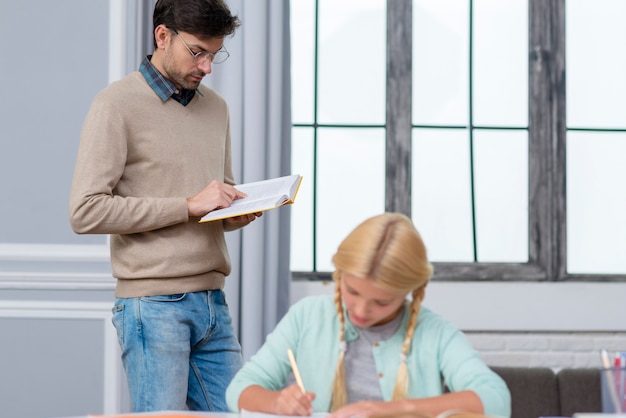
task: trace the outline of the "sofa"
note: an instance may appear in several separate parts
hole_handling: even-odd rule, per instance
[[[535,367],[490,367],[503,378],[510,390],[512,402],[512,418],[565,417],[569,417],[578,412],[602,412],[600,370],[591,368],[567,368],[554,372],[551,368]]]

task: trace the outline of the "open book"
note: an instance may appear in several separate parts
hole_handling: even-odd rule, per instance
[[[85,418],[196,418],[200,417],[209,418],[239,418],[238,414],[219,412],[216,413],[192,411],[156,411],[154,412],[143,412],[122,414],[106,415],[98,415],[90,414]],[[74,417],[78,418],[82,417]]]
[[[279,415],[267,413],[257,412],[253,412],[245,410],[241,410],[238,418],[304,418],[301,416],[283,415]],[[325,418],[330,413],[324,412],[315,412],[308,416],[308,418]]]
[[[490,417],[486,415],[477,413],[466,412],[459,410],[448,410],[436,415],[425,412],[414,411],[412,412],[380,413],[368,413],[360,416],[370,418],[497,418],[495,417]],[[301,418],[303,417],[280,415],[242,410],[239,418]],[[324,418],[330,414],[327,412],[315,412],[308,418]]]
[[[236,185],[235,187],[243,193],[247,194],[247,198],[235,199],[229,207],[215,210],[210,212],[201,218],[200,222],[205,222],[218,220],[252,213],[261,212],[289,204],[293,204],[294,202],[302,180],[302,176],[295,174],[293,175],[280,177],[267,180]]]
[[[368,418],[492,418],[488,416],[483,414],[470,412],[466,412],[461,410],[446,410],[436,415],[426,412],[412,411],[392,413],[385,414],[385,413],[376,414],[372,414],[368,415]]]

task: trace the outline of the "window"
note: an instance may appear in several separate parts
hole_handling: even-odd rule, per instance
[[[385,210],[410,214],[424,238],[435,266],[435,280],[623,280],[626,267],[626,222],[626,193],[621,192],[619,178],[626,178],[622,155],[626,155],[626,118],[624,111],[626,56],[619,44],[626,31],[618,20],[626,11],[620,0],[593,2],[581,0],[561,0],[451,0],[443,2],[436,0],[299,0],[291,3],[292,35],[292,168],[306,179],[292,211],[292,269],[295,278],[329,278],[332,254],[341,239],[361,220]]]

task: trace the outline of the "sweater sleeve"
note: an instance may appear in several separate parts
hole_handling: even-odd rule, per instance
[[[128,148],[125,118],[120,110],[106,100],[106,95],[101,93],[94,100],[84,121],[70,195],[69,208],[69,215],[71,226],[76,233],[100,233],[107,234],[144,232],[188,221],[187,205],[184,197],[171,197],[121,196],[114,193],[115,188],[125,172]]]
[[[471,345],[466,336],[452,324],[442,319],[443,329],[439,346],[439,356],[444,382],[452,392],[470,390],[476,393],[482,401],[485,415],[504,417],[511,417],[511,400],[508,388],[502,378],[494,372],[485,364],[480,355]]]
[[[226,400],[229,409],[234,412],[239,412],[238,403],[241,393],[248,387],[252,385],[259,385],[266,389],[275,391],[280,390],[286,385],[289,374],[291,370],[287,355],[287,349],[297,345],[298,324],[297,303],[287,313],[272,332],[268,335],[266,341],[256,354],[239,370],[229,385],[226,392]]]

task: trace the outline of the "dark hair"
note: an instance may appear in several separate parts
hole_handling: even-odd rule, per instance
[[[222,38],[234,33],[236,29],[240,24],[238,17],[231,14],[230,10],[224,0],[158,0],[155,6],[153,16],[153,31],[158,26],[163,24],[172,30],[180,31],[189,33],[201,39]],[[154,47],[156,48],[156,40],[154,40]]]

